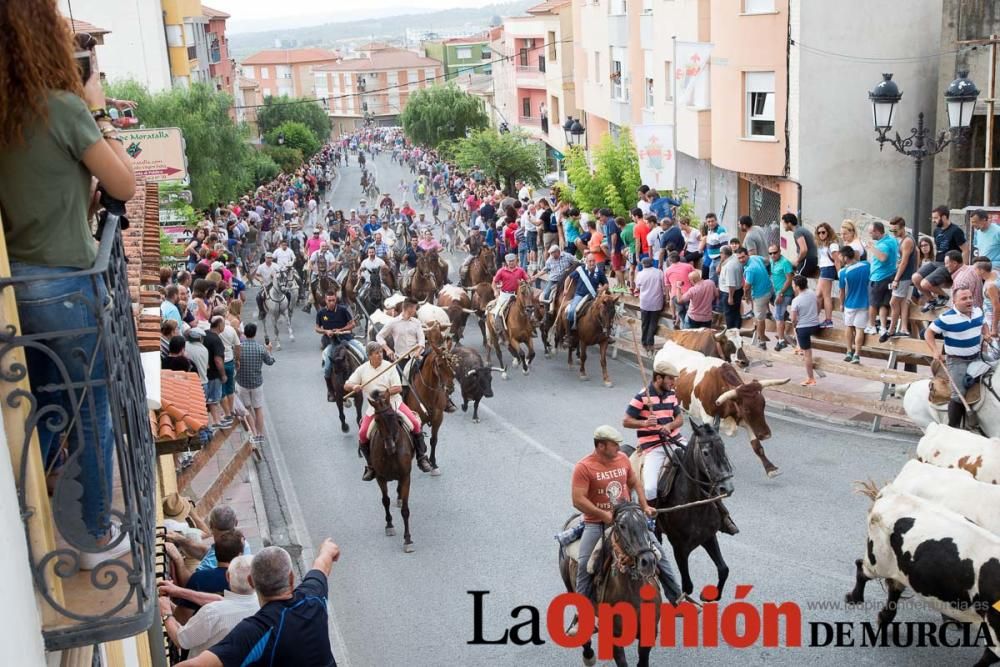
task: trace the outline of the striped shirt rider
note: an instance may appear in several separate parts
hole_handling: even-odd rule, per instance
[[[668,389],[661,394],[657,390],[654,383],[649,383],[648,392],[643,391],[635,395],[626,408],[626,414],[635,419],[655,419],[660,426],[668,424],[676,419],[680,412],[680,407],[675,392]],[[637,447],[642,451],[658,446],[663,440],[661,432],[657,429],[647,429],[639,428],[637,432]],[[678,438],[681,430],[677,428],[670,433],[671,437]]]
[[[953,307],[943,313],[929,325],[929,329],[935,333],[944,336],[944,352],[947,356],[964,357],[973,357],[978,356],[980,349],[984,319],[982,310],[974,305],[970,314],[965,315]]]

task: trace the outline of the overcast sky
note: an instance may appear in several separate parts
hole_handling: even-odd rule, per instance
[[[299,23],[304,19],[321,16],[324,21],[346,21],[426,10],[437,10],[458,7],[479,7],[496,2],[496,0],[418,0],[408,3],[404,0],[366,0],[360,3],[349,3],[342,0],[296,0],[292,2],[276,2],[272,0],[209,0],[206,4],[216,9],[222,10],[232,15],[231,23],[236,30],[278,28],[289,27],[289,23]],[[271,22],[270,27],[265,21]]]

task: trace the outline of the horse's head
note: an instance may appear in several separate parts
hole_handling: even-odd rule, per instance
[[[374,390],[369,395],[368,400],[377,414],[382,414],[393,411],[391,404],[389,393],[379,390]]]
[[[601,329],[609,335],[614,324],[617,314],[617,309],[619,302],[619,296],[610,293],[606,291],[600,291],[597,295],[594,301],[594,308],[597,314],[598,322]]]
[[[531,322],[538,322],[538,312],[537,303],[533,292],[528,282],[522,280],[519,284],[515,294],[516,300],[529,318]]]
[[[650,579],[656,574],[658,559],[645,515],[637,503],[629,501],[614,504],[611,543],[619,568],[637,578]]]
[[[724,442],[718,432],[709,425],[700,425],[692,422],[693,433],[686,450],[684,466],[706,493],[712,495],[733,493],[733,469],[726,453]]]

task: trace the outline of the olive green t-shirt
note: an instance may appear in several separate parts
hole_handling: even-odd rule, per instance
[[[73,93],[53,90],[48,96],[48,119],[26,129],[26,142],[0,151],[0,208],[9,256],[12,261],[55,267],[90,268],[96,257],[96,245],[89,226],[88,215],[91,174],[81,161],[85,151],[103,138],[84,101]]]

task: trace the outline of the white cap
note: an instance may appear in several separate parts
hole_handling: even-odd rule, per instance
[[[548,250],[548,254],[551,254],[555,252],[560,252],[561,250],[559,246],[555,244],[553,244]]]
[[[623,437],[619,431],[609,425],[601,425],[595,429],[593,436],[594,440],[601,440],[617,442],[619,444],[623,442]]]

